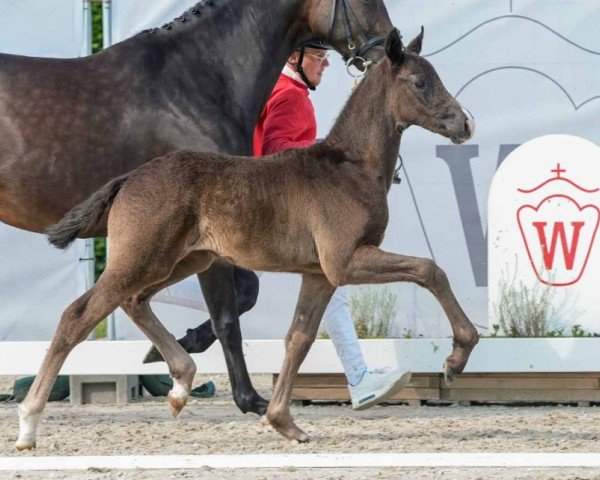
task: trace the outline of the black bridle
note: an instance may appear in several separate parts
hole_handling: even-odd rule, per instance
[[[331,44],[335,23],[341,3],[342,19],[346,37],[348,49],[351,53],[341,55],[346,62],[351,62],[360,57],[361,58],[367,51],[375,46],[382,45],[385,41],[385,35],[380,35],[369,38],[362,27],[358,18],[347,0],[333,0],[332,5],[332,13],[330,21],[328,37],[326,43]],[[353,18],[359,33],[366,40],[357,48],[356,43],[351,26],[351,18]]]
[[[368,50],[385,42],[385,35],[380,35],[369,38],[362,27],[357,16],[347,0],[332,0],[332,11],[326,44],[330,46],[340,5],[341,2],[342,20],[347,42],[349,54],[341,54],[348,68],[356,61],[360,59],[365,63],[365,69],[368,64],[362,57]],[[300,55],[296,67],[297,71],[310,90],[316,90],[315,86],[308,80],[304,71],[302,64],[305,52],[305,46],[299,48]],[[351,25],[351,18],[353,18],[360,35],[366,40],[357,48]]]

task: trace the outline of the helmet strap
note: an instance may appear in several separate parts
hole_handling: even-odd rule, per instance
[[[305,53],[305,48],[303,45],[299,50],[300,54],[298,60],[298,61],[295,67],[296,70],[299,74],[310,90],[315,91],[316,87],[309,81],[304,71],[304,69],[302,65]]]

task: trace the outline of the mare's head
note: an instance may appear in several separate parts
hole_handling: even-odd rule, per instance
[[[384,55],[384,44],[387,34],[393,27],[383,0],[309,0],[307,4],[308,12],[307,19],[313,38],[322,40],[329,44],[343,56],[344,60],[354,59],[353,63],[361,70],[365,67],[363,60],[372,61],[379,61]]]
[[[385,46],[385,50],[391,71],[393,84],[388,90],[388,97],[387,101],[398,130],[402,131],[411,125],[417,125],[451,139],[453,143],[460,144],[470,139],[474,135],[475,126],[473,118],[446,89],[432,65],[420,55],[424,31],[422,27],[420,34],[405,48],[402,42],[399,32],[395,29],[388,35]]]

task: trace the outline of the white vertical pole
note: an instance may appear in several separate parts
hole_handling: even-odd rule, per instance
[[[86,56],[91,55],[92,51],[92,15],[91,0],[83,0],[83,43],[81,52],[80,56]]]
[[[103,0],[102,5],[103,9],[102,13],[103,23],[103,48],[109,48],[112,44],[112,38],[111,5],[111,0]],[[116,327],[115,314],[113,311],[107,319],[107,334],[108,340],[116,340]],[[106,254],[107,260],[109,255],[109,243],[107,238],[106,243]]]
[[[102,4],[103,6],[103,48],[106,48],[112,45],[112,38],[111,7],[111,0],[103,0]]]
[[[86,56],[91,55],[92,51],[92,5],[90,0],[83,0],[83,41],[80,56]],[[94,257],[94,243],[93,239],[85,239],[84,258],[79,260],[86,262],[85,277],[85,286],[87,292],[94,284]],[[94,339],[94,334],[92,331],[88,337],[89,341]]]
[[[93,238],[85,239],[84,257],[79,260],[86,262],[85,277],[85,288],[87,292],[94,284],[95,263],[94,240]],[[88,340],[94,340],[95,336],[93,330],[88,336]]]

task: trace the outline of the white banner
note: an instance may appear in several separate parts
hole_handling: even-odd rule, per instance
[[[403,137],[401,152],[404,161],[401,186],[393,186],[389,197],[390,221],[383,247],[394,252],[433,258],[447,272],[455,292],[466,313],[484,334],[488,333],[488,309],[487,198],[492,178],[499,164],[517,146],[532,138],[550,133],[570,133],[600,143],[600,37],[597,33],[600,17],[597,0],[580,0],[576,2],[550,2],[542,0],[514,0],[443,2],[432,0],[387,0],[392,22],[401,30],[406,44],[417,34],[421,25],[426,28],[422,54],[431,61],[449,91],[474,114],[477,124],[476,138],[467,144],[455,147],[448,140],[416,127],[411,128]],[[266,274],[261,277],[261,289],[257,305],[241,319],[245,338],[283,338],[291,320],[299,287],[298,275]],[[397,299],[397,312],[392,333],[397,336],[447,337],[452,332],[440,307],[428,291],[411,284],[395,284],[391,288]],[[138,0],[113,0],[113,30],[115,40],[120,40],[147,27],[158,26],[183,12],[193,1]],[[332,64],[313,98],[321,137],[326,135],[348,96],[352,82],[338,56],[334,53]],[[193,310],[169,305],[154,306],[157,314],[174,334],[178,335],[207,317]],[[119,338],[141,338],[141,334],[122,317],[119,326]]]

